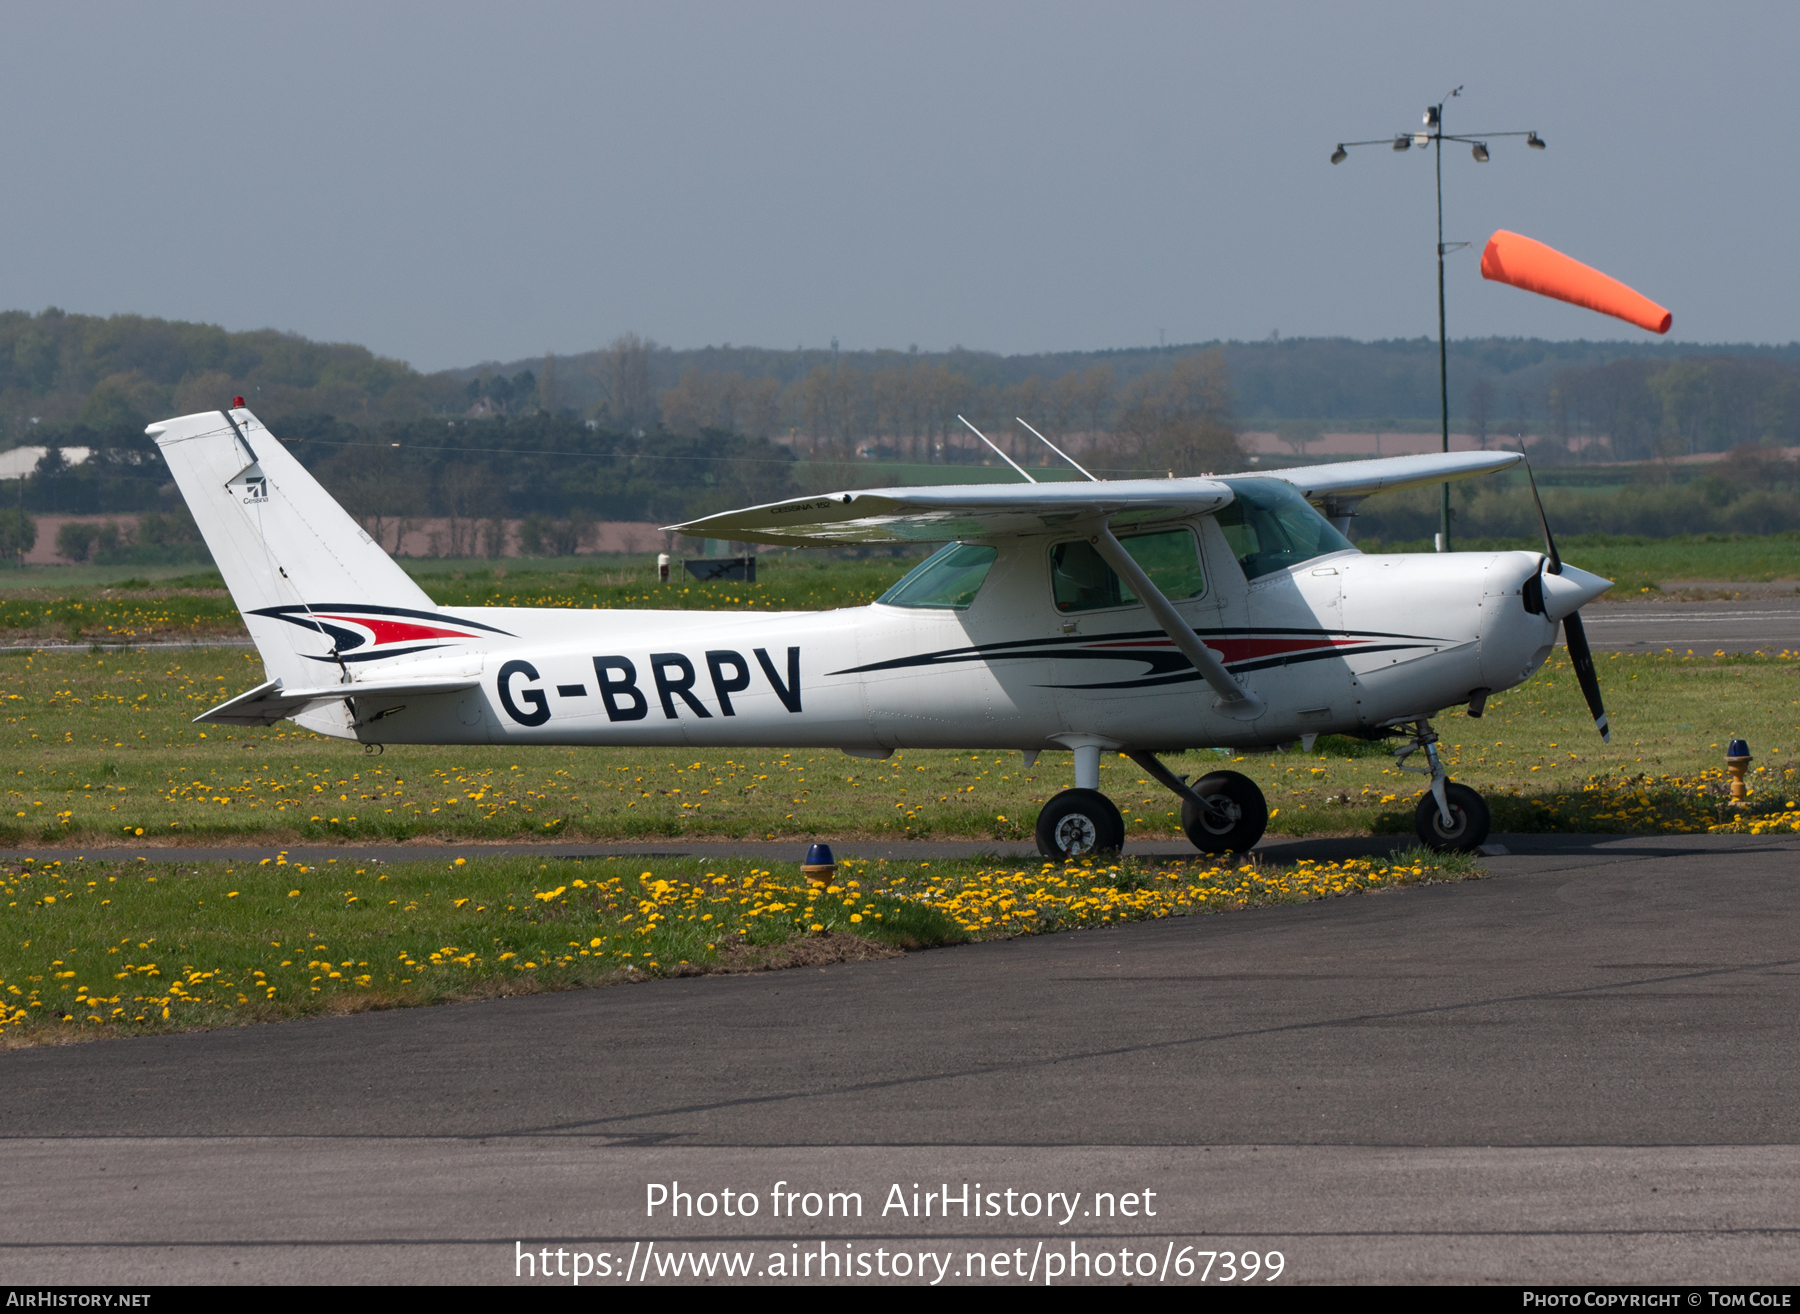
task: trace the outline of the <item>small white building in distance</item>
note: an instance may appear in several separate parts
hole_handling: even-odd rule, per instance
[[[16,480],[30,477],[35,471],[38,464],[49,449],[44,446],[22,446],[0,453],[0,480]],[[72,446],[61,448],[65,460],[72,466],[83,464],[89,459],[92,449],[86,447]]]

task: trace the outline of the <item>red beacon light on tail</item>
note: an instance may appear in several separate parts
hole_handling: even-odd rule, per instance
[[[245,407],[245,399],[241,396],[234,396],[233,401],[233,407],[237,410]]]

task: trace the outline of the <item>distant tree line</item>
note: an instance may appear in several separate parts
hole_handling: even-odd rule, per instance
[[[448,518],[461,556],[478,554],[483,523],[514,518],[531,521],[524,532],[552,554],[567,548],[570,532],[581,538],[581,525],[594,520],[670,522],[705,512],[780,498],[796,491],[793,450],[766,439],[711,430],[687,436],[661,431],[639,437],[541,411],[530,415],[471,420],[426,419],[385,426],[373,434],[329,418],[291,423],[281,434],[294,454],[377,537],[389,542],[408,520]]]
[[[126,424],[99,428],[78,424],[29,429],[27,439],[47,448],[26,483],[24,502],[29,511],[53,514],[98,514],[165,510],[173,490],[159,452],[140,426]],[[87,458],[78,464],[70,462],[64,448],[88,450]],[[9,481],[8,496],[14,491]]]
[[[820,460],[886,459],[921,464],[994,463],[990,449],[962,422],[966,418],[1013,459],[1034,466],[1061,462],[1016,421],[1022,418],[1082,451],[1094,451],[1114,469],[1232,467],[1242,458],[1235,444],[1229,376],[1221,352],[1194,353],[1121,384],[1110,365],[1094,365],[1052,378],[1028,377],[1011,385],[981,384],[941,363],[910,361],[862,371],[839,362],[819,365],[784,387],[771,378],[750,379],[731,371],[711,375],[692,368],[659,397],[659,420],[675,430],[781,434],[796,449]]]
[[[1622,360],[1580,369],[1563,369],[1553,376],[1547,391],[1546,410],[1550,435],[1562,449],[1598,439],[1608,459],[1631,461],[1729,451],[1745,445],[1786,446],[1800,444],[1800,369],[1786,361],[1732,357],[1698,357],[1672,361]]]
[[[980,400],[938,367],[920,367],[864,388],[871,378],[839,370],[797,384],[802,414],[821,431],[795,443],[743,432],[718,413],[678,416],[694,428],[671,430],[660,407],[643,412],[650,427],[621,428],[526,406],[540,383],[530,372],[492,376],[464,393],[488,404],[479,418],[420,418],[367,428],[328,416],[293,416],[274,427],[296,457],[384,544],[397,544],[419,521],[443,521],[443,555],[501,555],[513,521],[521,549],[537,556],[571,553],[589,541],[595,520],[671,522],[862,480],[861,456],[899,454],[930,462],[993,458],[954,418]],[[1104,366],[1048,391],[1050,416],[1108,430],[1087,444],[1088,459],[1107,471],[1184,474],[1235,467],[1241,459],[1231,425],[1229,380],[1219,353],[1200,353],[1116,389]],[[144,560],[196,549],[198,538],[152,441],[131,427],[96,431],[78,423],[63,431],[67,445],[91,448],[89,460],[70,465],[61,446],[51,445],[24,489],[27,510],[57,514],[144,513],[136,538],[119,527],[68,526],[58,539],[60,553],[71,560]],[[1055,460],[1027,434],[975,411],[1022,460]],[[614,391],[626,407],[648,403],[626,387]],[[876,438],[857,441],[863,421],[880,425]],[[1015,403],[1032,399],[1015,391],[997,401]]]
[[[906,417],[921,409],[993,416],[1023,402],[1040,418],[1070,433],[1104,428],[1124,392],[1141,376],[1167,370],[1184,358],[1212,352],[1222,357],[1234,394],[1234,412],[1246,428],[1275,429],[1283,420],[1316,422],[1329,429],[1435,429],[1440,416],[1436,340],[1273,339],[1093,352],[1010,356],[953,348],[945,352],[715,347],[676,351],[627,334],[604,349],[583,355],[545,358],[558,369],[560,405],[627,430],[662,421],[677,429],[703,423],[750,432],[844,437],[846,423],[862,437],[913,430]],[[1547,423],[1550,386],[1557,375],[1626,360],[1661,366],[1684,359],[1732,358],[1800,366],[1800,344],[1706,348],[1667,343],[1487,339],[1452,342],[1448,353],[1453,423],[1467,425],[1470,388],[1484,379],[1492,391],[1488,413],[1500,432],[1521,421],[1535,430]],[[1097,407],[1081,392],[1107,380]]]
[[[1067,433],[1104,433],[1127,408],[1135,382],[1197,355],[1218,355],[1232,384],[1234,411],[1246,428],[1275,428],[1281,421],[1312,421],[1328,428],[1433,427],[1439,413],[1436,347],[1434,340],[1283,339],[1008,356],[956,347],[944,351],[713,347],[676,351],[629,333],[589,352],[425,374],[357,345],[319,343],[276,331],[228,332],[215,326],[133,316],[93,317],[51,310],[0,312],[0,447],[53,438],[70,445],[77,424],[94,433],[139,428],[152,419],[217,407],[242,394],[266,421],[325,415],[367,429],[429,417],[517,416],[545,409],[629,435],[657,428],[895,445],[920,461],[957,439],[956,411],[996,423],[1020,412]],[[1482,339],[1449,344],[1452,410],[1459,427],[1474,418],[1471,388],[1487,383],[1486,411],[1497,433],[1520,420],[1540,432],[1566,410],[1569,426],[1612,424],[1604,398],[1576,397],[1556,381],[1609,366],[1622,377],[1653,373],[1676,363],[1738,362],[1747,377],[1759,368],[1800,365],[1800,344],[1698,348],[1677,343]]]
[[[1007,357],[958,348],[943,352],[719,347],[677,352],[630,333],[593,352],[425,375],[359,347],[130,316],[98,318],[51,311],[0,313],[0,448],[34,443],[49,449],[23,491],[29,514],[158,514],[135,539],[87,544],[91,556],[185,551],[185,516],[143,424],[159,416],[220,407],[240,393],[364,522],[390,527],[419,518],[448,519],[457,548],[487,551],[501,522],[530,520],[529,536],[549,553],[581,545],[595,520],[671,520],[796,493],[866,482],[870,465],[994,463],[991,453],[957,418],[964,415],[1021,464],[1056,462],[1013,418],[1022,415],[1104,474],[1181,474],[1241,467],[1240,430],[1272,428],[1300,455],[1327,428],[1436,428],[1436,350],[1432,341],[1289,340]],[[1800,443],[1800,346],[1701,351],[1674,344],[1487,340],[1451,344],[1454,422],[1489,445],[1530,443],[1538,463],[1659,458]],[[1764,493],[1787,497],[1785,467],[1769,467]],[[1753,521],[1776,513],[1746,503],[1738,509]],[[89,460],[71,465],[64,449],[90,448]],[[1707,505],[1736,506],[1746,488]]]
[[[499,372],[487,378],[476,377],[469,380],[463,390],[468,401],[470,414],[495,414],[506,415],[538,408],[539,392],[536,376],[529,370],[523,370],[510,377]]]
[[[1542,491],[1546,513],[1557,535],[1598,534],[1664,538],[1676,535],[1717,533],[1762,534],[1800,530],[1800,464],[1766,445],[1748,444],[1733,449],[1723,461],[1697,466],[1672,466],[1653,462],[1637,467],[1626,486],[1552,486],[1557,476],[1551,473]],[[1453,530],[1460,539],[1506,538],[1536,543],[1541,537],[1536,508],[1524,479],[1514,474],[1452,483]],[[1397,542],[1427,544],[1439,526],[1440,504],[1437,486],[1372,497],[1361,506],[1353,523],[1352,540],[1366,549]]]
[[[214,326],[126,315],[103,318],[66,313],[54,307],[36,315],[18,311],[0,312],[0,441],[13,447],[76,425],[102,433],[141,428],[153,419],[225,406],[238,393],[267,416],[328,413],[365,427],[462,408],[464,379],[447,375],[422,375],[402,362],[379,357],[360,345],[319,343],[271,330],[231,333]]]

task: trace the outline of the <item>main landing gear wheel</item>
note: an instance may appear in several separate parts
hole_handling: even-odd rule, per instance
[[[1415,828],[1420,841],[1428,848],[1438,852],[1472,852],[1488,838],[1490,823],[1489,809],[1479,793],[1464,785],[1446,781],[1444,788],[1452,823],[1450,829],[1445,827],[1435,797],[1428,791],[1420,800],[1415,813]]]
[[[1181,828],[1196,848],[1205,853],[1245,852],[1252,848],[1265,833],[1268,817],[1266,802],[1260,788],[1246,776],[1232,771],[1219,771],[1204,776],[1192,786],[1193,792],[1214,805],[1210,811],[1184,799],[1181,811]]]
[[[1116,853],[1123,847],[1125,831],[1123,819],[1117,808],[1104,794],[1092,789],[1072,788],[1058,793],[1041,810],[1034,835],[1040,852],[1046,858],[1057,861]]]

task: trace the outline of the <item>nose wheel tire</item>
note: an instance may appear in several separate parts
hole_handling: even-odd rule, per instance
[[[1480,793],[1464,785],[1448,781],[1444,788],[1453,826],[1445,828],[1434,796],[1429,791],[1421,797],[1415,813],[1416,834],[1426,847],[1439,852],[1471,852],[1487,840],[1490,826],[1489,810]]]
[[[1268,816],[1265,798],[1254,781],[1237,772],[1221,771],[1208,774],[1193,784],[1193,792],[1215,804],[1210,812],[1184,799],[1181,811],[1182,830],[1198,850],[1207,853],[1246,852],[1258,842],[1266,830]]]
[[[1075,788],[1061,791],[1045,805],[1038,818],[1035,836],[1040,853],[1048,859],[1057,860],[1114,854],[1122,848],[1125,832],[1123,819],[1117,808],[1104,794],[1092,789]]]

